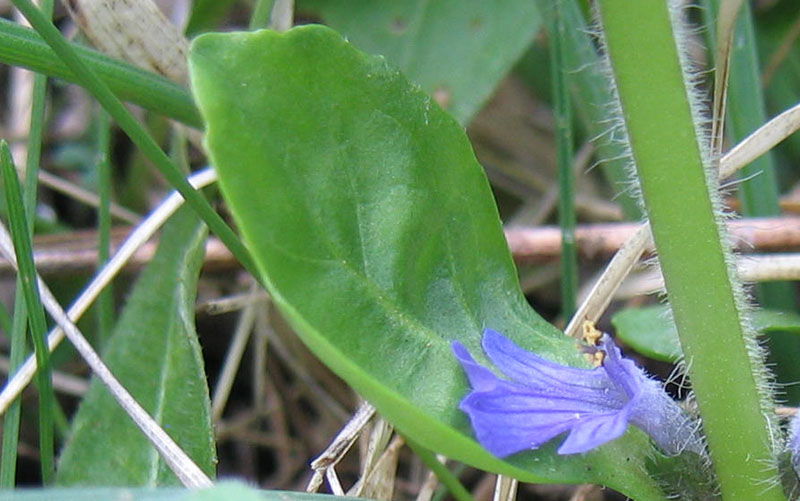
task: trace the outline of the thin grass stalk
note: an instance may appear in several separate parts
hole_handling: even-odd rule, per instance
[[[23,201],[23,210],[27,220],[26,233],[32,239],[37,200],[38,176],[44,134],[47,78],[44,74],[35,74],[33,80],[31,122],[28,136]],[[21,411],[21,402],[17,400],[4,418],[2,462],[0,460],[0,488],[9,488],[15,485],[19,427]],[[9,375],[13,374],[24,362],[26,355],[25,333],[28,322],[28,309],[24,298],[22,281],[19,276],[16,281],[15,312],[10,328],[5,331],[12,337],[9,358]],[[52,420],[48,423],[49,412],[41,413],[48,408],[53,409],[50,399],[53,391],[40,394],[40,453],[42,457],[42,477],[48,484],[52,477],[53,465],[45,465],[48,457],[52,463],[53,448],[52,431]],[[41,8],[45,16],[52,17],[53,7],[53,0],[42,0]],[[51,376],[48,370],[42,374],[49,379]]]
[[[575,230],[576,223],[573,160],[573,145],[572,118],[569,91],[568,73],[565,66],[566,62],[565,26],[561,0],[557,0],[554,4],[554,12],[551,17],[550,32],[550,54],[551,64],[553,108],[556,140],[559,190],[558,212],[562,238],[561,251],[561,283],[562,315],[567,322],[575,313],[577,306],[578,276],[578,263]]]
[[[408,439],[408,437],[404,437],[407,444],[421,460],[426,467],[434,473],[444,487],[448,490],[452,497],[458,501],[473,501],[473,497],[456,476],[443,464],[438,461],[435,454],[431,451]]]
[[[257,0],[252,12],[249,23],[249,29],[254,30],[267,28],[270,22],[270,17],[274,2],[274,0]]]
[[[110,210],[112,185],[110,156],[111,142],[111,119],[105,111],[99,109],[96,122],[97,129],[98,175],[98,189],[100,200],[98,211],[98,246],[97,271],[101,270],[110,259],[110,250],[111,214]],[[101,347],[104,341],[110,334],[114,320],[113,290],[111,281],[97,298],[97,317],[98,329],[96,341],[96,346]]]
[[[0,303],[0,328],[7,334],[11,332],[13,323],[12,315],[5,306],[5,305]]]
[[[21,409],[21,400],[17,397],[8,407],[3,421],[2,456],[0,460],[0,489],[10,489],[15,487],[16,480],[17,450],[18,446]],[[27,311],[21,285],[21,279],[18,275],[16,282],[16,287],[11,330],[6,331],[10,337],[9,376],[9,381],[24,362],[27,356],[26,332],[27,328]]]
[[[37,379],[39,391],[39,445],[42,480],[45,485],[51,485],[55,471],[54,460],[53,411],[54,397],[52,388],[49,352],[46,339],[47,329],[43,306],[38,292],[29,225],[25,212],[22,194],[8,144],[3,141],[0,145],[0,158],[10,225],[12,232],[15,250],[20,268],[19,274],[28,314],[28,322],[39,368]]]
[[[89,92],[94,96],[149,160],[153,163],[172,186],[182,195],[197,214],[222,241],[245,268],[254,276],[259,276],[251,257],[241,241],[232,230],[211,207],[202,195],[191,187],[179,170],[143,127],[114,95],[109,88],[89,67],[84,64],[58,30],[39,10],[30,0],[13,0],[14,4]]]

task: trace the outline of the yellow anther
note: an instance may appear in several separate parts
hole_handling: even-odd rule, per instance
[[[585,342],[591,346],[596,346],[598,341],[602,337],[602,333],[596,328],[594,322],[587,320],[583,324],[583,334],[582,338]]]

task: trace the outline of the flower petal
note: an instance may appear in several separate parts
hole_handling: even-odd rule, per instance
[[[452,349],[457,359],[461,364],[474,390],[483,391],[489,390],[493,388],[499,380],[495,374],[487,368],[477,363],[463,344],[457,341],[452,343]]]
[[[616,386],[624,390],[629,398],[633,399],[642,392],[642,383],[649,380],[644,374],[642,370],[636,366],[632,360],[623,358],[619,349],[608,334],[604,334],[601,338],[599,348],[606,353],[603,366],[610,380],[614,382]]]
[[[504,457],[520,451],[537,448],[557,436],[569,430],[575,417],[580,415],[580,409],[576,409],[573,402],[563,400],[564,406],[554,406],[554,400],[546,397],[519,391],[518,385],[497,379],[496,387],[490,391],[473,391],[462,402],[460,407],[469,417],[477,439],[486,448],[498,457]],[[533,409],[543,409],[539,412],[532,412]]]
[[[622,436],[626,431],[628,424],[628,412],[621,411],[611,413],[592,415],[580,420],[575,424],[566,440],[562,443],[557,452],[562,455],[584,453]]]
[[[551,387],[555,385],[562,387],[566,385],[579,387],[596,388],[604,388],[608,386],[607,376],[600,370],[592,370],[569,367],[549,361],[518,346],[512,341],[501,334],[491,329],[484,329],[483,347],[491,361],[506,375],[514,380],[527,385]]]

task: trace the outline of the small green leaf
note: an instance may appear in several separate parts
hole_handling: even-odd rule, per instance
[[[139,280],[107,345],[104,360],[120,381],[137,400],[207,474],[213,476],[215,469],[215,448],[210,413],[210,403],[201,353],[194,326],[194,303],[197,280],[204,253],[206,227],[187,209],[181,209],[163,230],[158,252]],[[71,437],[62,454],[57,475],[59,485],[135,486],[180,485],[156,451],[99,380],[94,380],[72,424]]]
[[[644,460],[651,447],[645,434],[632,427],[624,437],[587,455],[560,456],[555,453],[557,443],[501,461],[475,443],[467,418],[457,407],[468,390],[466,378],[451,352],[451,341],[460,340],[481,360],[480,339],[485,326],[499,330],[524,347],[560,363],[586,364],[573,342],[531,310],[522,294],[487,179],[475,158],[462,127],[380,57],[366,56],[325,26],[303,26],[284,33],[271,32],[211,34],[196,38],[191,51],[190,66],[195,96],[208,125],[207,146],[220,177],[221,188],[275,302],[315,354],[380,410],[401,432],[422,446],[457,460],[531,481],[605,483],[638,499],[661,499],[660,491],[645,472]]]
[[[321,16],[324,22],[343,34],[356,46],[367,52],[384,55],[391,64],[401,69],[408,78],[430,95],[441,97],[446,109],[464,125],[468,122],[531,43],[541,26],[542,20],[534,1],[525,0],[497,0],[490,2],[479,0],[398,1],[392,0],[343,1],[335,0],[304,0],[299,3],[299,8],[313,11]]]
[[[612,323],[616,329],[617,336],[636,351],[652,359],[668,362],[677,362],[681,357],[681,351],[676,327],[670,316],[668,306],[659,305],[622,310],[613,316]],[[770,310],[756,310],[751,313],[751,320],[754,328],[762,333],[784,332],[794,334],[800,334],[800,314]]]

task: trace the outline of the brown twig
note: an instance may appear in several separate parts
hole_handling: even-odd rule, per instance
[[[66,234],[47,235],[36,238],[34,255],[38,271],[44,275],[92,272],[97,261],[96,247],[97,236],[95,231],[79,231]],[[738,220],[728,223],[735,245],[745,252],[791,250],[800,248],[800,217],[796,216]],[[560,256],[561,237],[560,228],[553,226],[534,227],[506,227],[505,234],[514,259],[522,263],[538,263],[556,261]],[[579,251],[582,258],[588,260],[597,260],[609,257],[635,232],[639,225],[634,223],[604,223],[577,226],[576,234]],[[217,239],[211,238],[207,243],[205,266],[206,270],[218,271],[231,269],[237,266],[233,257]],[[142,247],[130,260],[128,268],[135,270],[148,262],[154,254],[158,242],[152,241]],[[118,247],[131,229],[126,227],[119,227],[112,232],[112,248]],[[0,275],[11,275],[13,270],[7,261],[0,259]]]
[[[776,251],[800,248],[800,217],[784,217],[737,220],[727,224],[735,245],[743,251]],[[561,240],[560,229],[556,227],[542,227],[536,228],[517,227],[505,229],[505,234],[515,260],[519,262],[544,262],[557,259],[560,252]],[[602,224],[580,225],[576,230],[577,243],[581,256],[586,259],[601,259],[612,255],[640,226],[632,223],[608,223]]]

